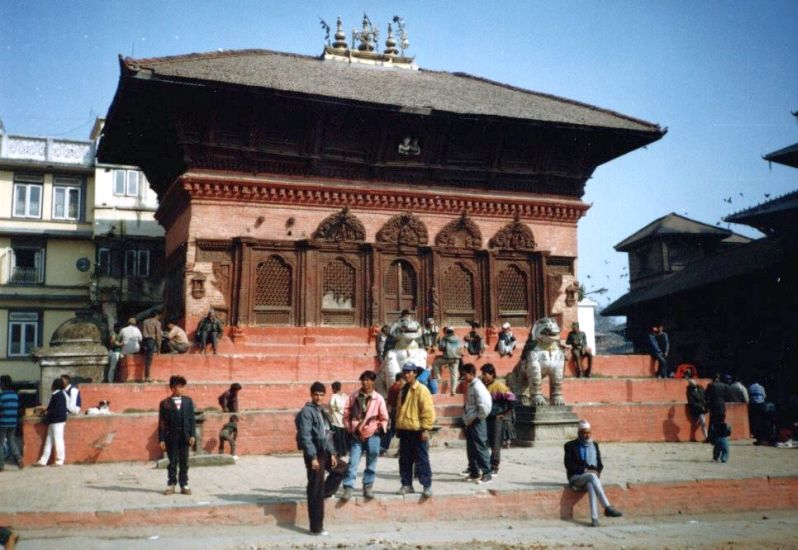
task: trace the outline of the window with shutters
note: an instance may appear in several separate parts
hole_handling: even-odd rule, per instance
[[[463,326],[475,318],[475,299],[474,276],[461,263],[456,263],[448,268],[443,274],[441,280],[442,295],[446,324],[453,326]]]
[[[356,272],[355,268],[343,259],[338,257],[324,265],[322,276],[323,281],[322,294],[322,324],[329,325],[355,325],[355,312]]]
[[[388,268],[383,283],[383,295],[385,307],[385,322],[395,321],[400,316],[400,312],[405,309],[415,312],[417,304],[417,280],[414,268],[409,262],[402,260],[395,260]]]
[[[528,320],[529,303],[527,274],[515,265],[510,265],[499,272],[497,284],[497,297],[499,313],[502,322],[507,321],[514,325],[525,325]]]
[[[264,261],[257,264],[255,276],[254,309],[255,322],[259,325],[283,325],[292,323],[292,268],[280,256],[272,255]]]

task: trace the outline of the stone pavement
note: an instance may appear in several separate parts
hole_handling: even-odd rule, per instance
[[[303,502],[305,497],[305,472],[300,455],[245,456],[235,465],[190,469],[191,496],[163,496],[167,472],[148,463],[119,463],[39,468],[29,467],[19,471],[10,463],[0,475],[0,520],[13,520],[14,514],[27,513],[38,515],[41,527],[62,514],[79,512],[114,513],[135,511],[168,512],[188,508],[210,508],[223,511],[225,506],[246,504],[260,505]],[[697,443],[608,443],[601,446],[605,471],[602,478],[611,495],[637,484],[683,484],[711,480],[744,481],[759,478],[784,478],[798,480],[798,450],[754,446],[747,442],[732,442],[730,463],[718,464],[711,461],[711,445]],[[512,448],[504,451],[500,475],[488,486],[463,481],[458,473],[466,466],[465,448],[440,448],[431,450],[434,498],[478,496],[517,492],[554,491],[561,495],[566,484],[560,445],[532,448]],[[384,457],[379,462],[375,489],[377,502],[385,508],[406,498],[395,494],[399,487],[397,459]],[[307,519],[296,513],[297,523]],[[355,492],[359,497],[360,481],[359,477]]]

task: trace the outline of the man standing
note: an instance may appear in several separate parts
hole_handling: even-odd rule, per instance
[[[166,345],[168,353],[175,353],[179,354],[186,353],[189,348],[189,341],[185,331],[173,322],[167,323]]]
[[[8,375],[2,375],[0,378],[0,472],[5,468],[5,442],[8,441],[9,448],[12,456],[19,468],[23,469],[23,461],[16,440],[16,435],[19,418],[19,397],[12,387],[12,378]]]
[[[221,335],[223,331],[222,322],[216,317],[214,309],[210,309],[207,315],[200,322],[197,329],[197,335],[203,356],[206,352],[207,344],[209,340],[212,346],[213,354],[217,355],[217,349],[218,339]]]
[[[167,473],[168,477],[167,489],[163,493],[171,496],[175,491],[175,486],[178,481],[178,466],[179,468],[179,482],[182,494],[190,495],[191,491],[189,487],[188,468],[189,449],[195,445],[195,413],[193,401],[190,397],[182,395],[187,382],[184,377],[177,375],[172,375],[168,384],[172,395],[160,402],[158,431],[161,450],[166,452],[169,460]]]
[[[470,480],[480,483],[491,483],[492,477],[487,440],[486,419],[492,408],[492,397],[482,382],[476,375],[476,367],[469,362],[462,367],[462,374],[467,387],[463,418],[466,434],[468,466]],[[482,476],[478,475],[481,470]]]
[[[160,352],[163,335],[160,320],[160,312],[156,311],[148,318],[143,322],[142,329],[143,342],[145,355],[144,364],[144,374],[146,382],[152,382],[150,375],[151,366],[154,354],[159,354]]]
[[[566,346],[570,346],[572,357],[576,371],[577,379],[583,375],[588,379],[591,375],[593,356],[592,352],[587,344],[587,337],[585,332],[579,330],[580,327],[578,322],[574,322],[566,340]],[[587,357],[587,367],[583,372],[582,367],[582,358]]]
[[[432,473],[429,458],[429,433],[433,426],[436,418],[432,397],[427,387],[417,382],[417,376],[424,369],[411,362],[403,364],[402,371],[405,384],[400,390],[397,402],[396,427],[399,440],[399,461],[401,484],[399,494],[403,495],[415,492],[412,484],[414,465],[416,473],[423,487],[423,497],[428,498],[432,496]]]
[[[63,466],[65,458],[64,429],[68,414],[67,405],[67,398],[63,391],[64,385],[61,378],[56,378],[51,384],[52,393],[50,401],[44,415],[47,426],[47,434],[42,454],[38,462],[33,465],[38,466],[46,466],[48,462],[54,445],[55,449],[55,466]]]
[[[302,450],[308,479],[307,488],[308,512],[311,535],[324,536],[329,534],[324,529],[324,499],[332,496],[338,488],[343,478],[343,473],[347,467],[346,462],[337,458],[332,440],[330,421],[322,404],[326,393],[325,385],[317,381],[310,386],[311,401],[305,404],[295,419],[298,449]],[[325,471],[330,473],[325,480]]]
[[[380,450],[381,435],[387,431],[389,418],[386,403],[382,396],[374,390],[377,376],[373,371],[367,370],[360,375],[361,389],[357,392],[351,393],[344,408],[343,423],[351,437],[349,466],[346,477],[343,482],[344,490],[341,500],[346,501],[351,498],[361,456],[366,453],[366,467],[363,477],[363,499],[370,500],[374,498],[373,487],[376,476],[376,468]]]
[[[501,458],[501,450],[503,441],[505,417],[512,414],[512,409],[515,404],[516,398],[506,385],[496,379],[495,367],[488,363],[481,367],[482,380],[492,399],[492,408],[486,419],[487,439],[488,444],[491,448],[491,472],[492,476],[498,475]]]
[[[578,426],[578,438],[565,444],[564,449],[564,463],[569,484],[574,491],[587,490],[589,495],[590,508],[593,527],[599,527],[597,497],[605,508],[605,517],[619,517],[623,514],[611,506],[603,490],[600,478],[603,467],[598,443],[591,440],[591,425],[585,420],[580,420]]]
[[[66,404],[69,415],[79,415],[81,408],[81,404],[80,390],[71,384],[71,376],[64,374],[60,377],[63,383],[64,389],[64,393],[66,396]]]
[[[444,337],[439,341],[438,346],[439,350],[443,352],[442,357],[436,360],[433,364],[434,373],[433,377],[440,380],[441,376],[441,367],[445,366],[449,369],[450,381],[449,390],[451,395],[455,395],[455,390],[459,376],[458,370],[461,357],[461,350],[462,344],[455,334],[453,328],[447,326],[444,330]]]
[[[649,349],[649,353],[658,364],[658,370],[654,377],[668,378],[667,363],[665,355],[660,345],[659,338],[659,327],[655,325],[651,327],[647,336],[647,344]]]

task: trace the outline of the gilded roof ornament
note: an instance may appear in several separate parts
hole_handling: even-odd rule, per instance
[[[332,45],[333,48],[338,49],[347,49],[346,35],[343,29],[343,25],[340,17],[338,16],[336,24],[337,28],[334,36],[335,40]]]
[[[377,27],[373,24],[365,12],[363,18],[363,27],[360,32],[353,28],[352,35],[352,48],[355,49],[355,42],[359,40],[360,44],[356,46],[358,50],[364,52],[373,52],[378,41],[379,31]]]

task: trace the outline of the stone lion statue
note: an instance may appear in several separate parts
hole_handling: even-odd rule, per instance
[[[565,359],[565,355],[560,344],[560,328],[554,319],[546,317],[540,319],[535,322],[530,334],[530,339],[521,360],[507,377],[507,383],[511,390],[518,395],[522,403],[538,406],[550,404],[556,406],[566,405],[562,393],[562,387]],[[549,377],[550,389],[550,402],[542,395],[542,379],[545,375]]]
[[[427,367],[427,351],[419,345],[422,335],[422,326],[411,316],[407,315],[401,317],[390,326],[390,339],[392,346],[387,353],[379,369],[376,390],[384,396],[394,381],[396,374],[400,372],[403,364],[411,360],[415,365]]]

